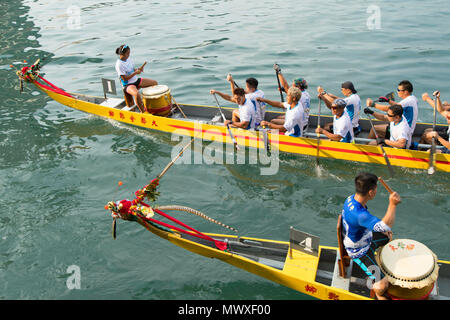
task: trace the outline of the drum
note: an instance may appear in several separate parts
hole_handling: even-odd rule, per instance
[[[376,258],[378,265],[387,278],[390,284],[387,294],[393,299],[418,300],[427,299],[433,288],[438,276],[439,267],[437,263],[437,257],[430,249],[420,242],[408,239],[398,239],[392,241],[377,251]]]
[[[167,116],[170,114],[172,107],[172,100],[169,87],[165,85],[157,85],[149,87],[143,88],[142,93],[144,105],[149,113],[160,116]]]

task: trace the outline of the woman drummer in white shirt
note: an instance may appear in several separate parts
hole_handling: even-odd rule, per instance
[[[147,78],[138,78],[137,75],[141,74],[144,70],[145,63],[139,68],[134,68],[134,64],[130,57],[131,51],[129,45],[122,45],[116,49],[116,54],[119,55],[119,59],[116,62],[115,68],[117,72],[125,92],[131,95],[134,99],[136,104],[142,113],[148,112],[145,107],[141,96],[139,92],[139,88],[144,88],[156,85],[159,83],[155,80]]]

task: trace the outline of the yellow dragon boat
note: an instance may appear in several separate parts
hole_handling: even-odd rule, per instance
[[[310,296],[322,300],[372,300],[373,296],[366,280],[367,275],[349,259],[345,266],[342,262],[346,259],[339,253],[345,251],[334,247],[320,245],[320,238],[316,236],[291,228],[289,241],[280,241],[232,235],[202,233],[191,228],[191,232],[165,224],[153,218],[157,213],[169,218],[166,214],[155,208],[151,210],[151,215],[145,216],[135,210],[130,210],[131,214],[120,214],[119,210],[110,208],[122,219],[137,222],[154,234],[184,249],[208,258],[214,258],[274,282]],[[430,290],[424,293],[428,299],[437,300],[450,300],[450,261],[437,260],[439,277]],[[196,211],[186,207],[169,206],[158,209],[192,212]],[[172,220],[186,227],[187,226],[176,220]],[[343,244],[338,238],[339,248]],[[339,224],[337,230],[340,235]]]
[[[68,93],[57,87],[38,75],[38,68],[33,72],[32,67],[18,72],[19,77],[34,84],[52,99],[68,107],[105,118],[148,129],[198,138],[204,140],[233,144],[233,140],[227,129],[223,124],[218,107],[192,104],[176,104],[169,91],[166,95],[159,95],[158,100],[166,99],[167,105],[171,107],[170,113],[167,117],[148,113],[141,113],[137,107],[130,104],[126,98],[115,98],[107,97],[108,87],[115,87],[115,81],[104,79],[104,96],[100,97],[74,93]],[[231,132],[239,146],[255,148],[275,148],[282,152],[305,155],[383,165],[387,164],[381,148],[377,146],[367,145],[371,125],[368,119],[360,119],[360,126],[362,131],[356,139],[356,143],[346,143],[330,141],[325,138],[318,140],[315,131],[319,117],[321,126],[332,121],[332,117],[311,115],[305,137],[301,138],[272,133],[266,130],[255,131],[231,128]],[[414,150],[385,147],[386,156],[392,166],[419,169],[429,169],[429,152]],[[436,153],[434,166],[437,171],[450,172],[450,154]],[[412,141],[417,143],[424,130],[432,127],[432,124],[422,123],[417,123]],[[265,120],[269,121],[284,113],[274,111],[265,111]],[[222,107],[225,116],[230,120],[233,109]],[[435,129],[444,129],[446,125],[437,124]],[[167,107],[159,108],[167,115]],[[374,120],[377,125],[384,122]]]

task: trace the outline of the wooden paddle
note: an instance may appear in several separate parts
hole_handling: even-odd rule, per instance
[[[237,142],[233,135],[231,131],[231,129],[228,123],[227,122],[227,126],[228,132],[233,142],[234,146],[238,151],[239,149]],[[228,119],[226,119],[219,103],[215,93],[213,93],[213,95],[215,99],[223,120],[224,122]]]
[[[387,155],[382,145],[379,145],[383,154],[386,164],[390,173],[391,177],[394,177],[394,171],[391,165]],[[377,133],[372,122],[371,118],[369,114],[367,114],[369,120],[373,131],[375,135],[377,141],[377,143],[379,138]]]
[[[280,81],[278,76],[279,74],[278,69],[279,71],[279,66],[276,64],[274,64],[274,69],[276,73],[277,82],[278,84],[278,88],[280,92],[281,100],[281,102],[284,102],[284,98],[281,87]]]
[[[145,61],[142,66],[137,69],[140,69],[142,73],[143,71],[144,66],[148,63]]]
[[[428,173],[430,175],[434,174],[435,170],[435,164],[436,144],[436,140],[434,136],[432,139],[432,142],[430,152],[429,162]],[[437,95],[435,91],[433,94],[434,98],[435,96],[434,114],[433,131],[435,131],[436,119],[437,99]]]
[[[234,80],[233,78],[233,83],[235,88],[240,88],[238,84],[234,81]],[[231,74],[230,73],[227,75],[231,77]],[[228,81],[228,76],[227,79]]]
[[[171,98],[174,102],[177,107],[184,117],[185,118],[187,119],[187,117],[181,108],[178,104],[173,96],[171,94]]]
[[[183,153],[192,143],[194,140],[194,136],[188,144],[186,144],[180,152],[175,158],[171,160],[163,170],[157,177],[158,180],[160,180],[164,175],[167,171],[176,161]]]
[[[320,137],[320,133],[317,133],[317,147],[316,162],[318,166],[319,164],[319,153]],[[320,124],[321,106],[321,99],[319,98],[318,115],[318,121],[317,128],[320,128]]]
[[[389,193],[392,194],[394,192],[387,184],[382,178],[383,177],[378,177],[379,180]]]

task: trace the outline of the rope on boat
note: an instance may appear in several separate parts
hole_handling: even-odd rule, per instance
[[[185,206],[173,205],[168,205],[164,206],[159,206],[158,209],[162,210],[166,210],[183,211],[196,215],[204,219],[214,223],[223,227],[231,230],[235,232],[238,232],[238,230],[223,223],[209,217],[203,213],[199,211]]]

